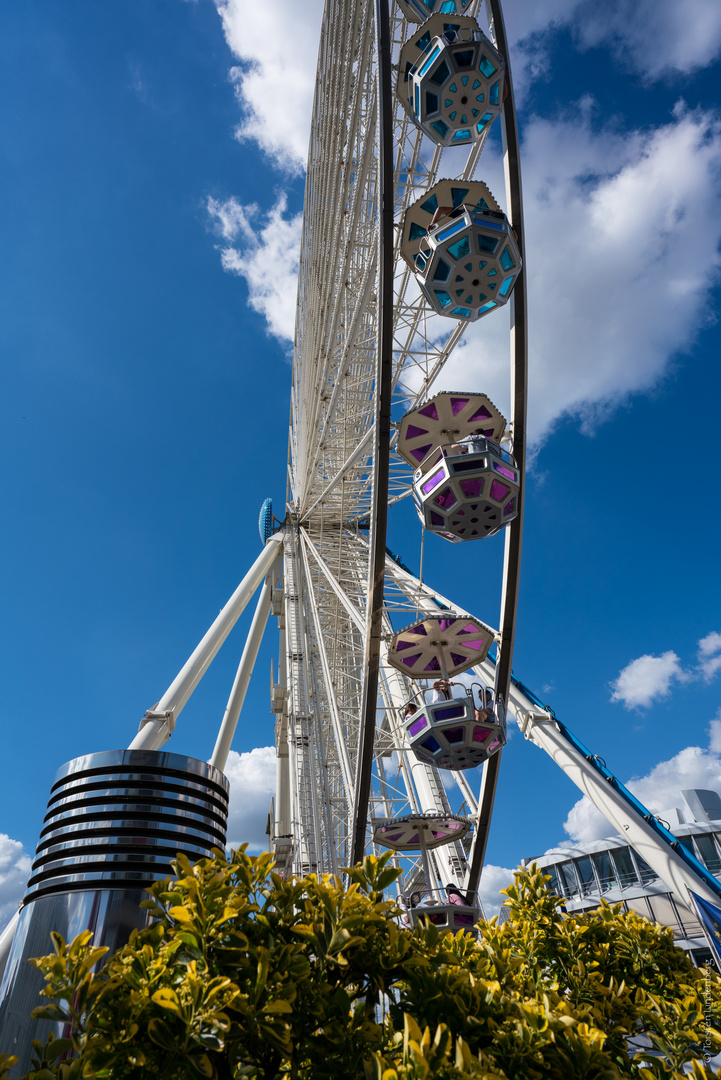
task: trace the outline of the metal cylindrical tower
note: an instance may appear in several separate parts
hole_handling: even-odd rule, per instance
[[[148,912],[140,906],[152,881],[172,874],[171,861],[182,851],[192,862],[226,846],[229,783],[221,771],[202,761],[162,751],[121,750],[84,755],[69,762],[56,773],[27,889],[0,991],[0,1024],[3,1052],[15,1053],[19,1059],[16,1069],[23,1073],[28,1068],[32,1038],[43,1039],[53,1024],[30,1019],[44,979],[27,961],[49,951],[51,930],[70,940],[83,930],[92,930],[94,944],[114,951],[127,941],[132,931],[147,924]]]

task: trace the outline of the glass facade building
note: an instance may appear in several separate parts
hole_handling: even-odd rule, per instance
[[[535,859],[523,859],[524,866],[534,862],[550,877],[548,888],[565,899],[568,912],[591,911],[604,899],[610,904],[622,903],[625,910],[633,910],[643,917],[670,927],[677,945],[687,951],[697,965],[713,959],[695,912],[690,905],[671,895],[668,888],[642,858],[619,835],[583,844],[565,843]],[[681,805],[658,815],[681,842],[721,882],[721,799],[717,792],[698,789],[681,791],[678,801]]]

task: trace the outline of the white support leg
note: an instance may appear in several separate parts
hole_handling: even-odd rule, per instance
[[[719,896],[706,882],[696,875],[675,850],[661,840],[648,822],[630,806],[623,796],[596,771],[579,750],[567,740],[552,717],[532,705],[532,709],[519,717],[526,738],[545,751],[551,758],[603,814],[615,830],[629,843],[673,893],[674,899],[686,907],[689,903],[688,889],[692,890],[709,903],[718,906]]]
[[[224,772],[225,767],[250,679],[267,623],[271,608],[272,581],[266,578],[258,602],[217,738],[214,750],[209,763]]]
[[[282,553],[282,538],[277,534],[269,539],[260,555],[159,702],[145,714],[138,733],[130,744],[128,749],[160,749],[172,734],[178,716],[262,580]]]

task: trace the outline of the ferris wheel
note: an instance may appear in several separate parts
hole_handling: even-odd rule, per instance
[[[522,208],[516,120],[501,5],[454,0],[400,0],[395,4],[329,2],[322,29],[306,189],[292,394],[287,507],[283,524],[284,580],[279,679],[274,688],[278,781],[271,828],[276,859],[286,872],[335,872],[373,850],[393,849],[404,872],[397,887],[404,896],[435,905],[434,922],[475,921],[477,891],[503,745],[515,626],[521,542],[526,388],[526,331]],[[506,534],[501,615],[467,612],[414,577],[385,548],[387,509],[411,492],[425,530],[441,535],[452,560],[452,542],[479,541]],[[432,394],[444,365],[469,324],[508,303],[512,314],[509,371],[513,416],[504,419],[479,386]],[[496,120],[502,125],[509,217],[477,174],[487,134]],[[452,806],[442,771],[451,770],[460,796]],[[484,761],[481,791],[467,777]],[[495,668],[486,658],[495,647]]]
[[[439,903],[450,885],[474,905],[503,743],[515,624],[522,518],[526,361],[523,231],[515,110],[501,10],[490,3],[482,29],[480,3],[403,3],[327,4],[321,38],[304,212],[292,395],[286,514],[280,532],[283,550],[283,585],[272,590],[282,634],[278,677],[273,686],[278,772],[270,835],[279,867],[288,873],[335,872],[372,850],[394,847],[404,871],[398,888]],[[424,527],[449,541],[482,540],[503,530],[506,544],[501,614],[470,613],[423,585],[385,550],[387,508],[412,491]],[[508,303],[511,308],[510,380],[513,414],[507,421],[478,387],[430,395],[466,325]],[[503,127],[509,218],[477,173],[488,131],[498,118]],[[450,703],[430,683],[469,671]],[[441,770],[453,770],[461,803],[452,807]],[[480,793],[467,778],[466,770],[485,761]],[[494,646],[497,660],[493,673],[479,667]]]
[[[211,764],[223,770],[261,634],[271,613],[279,619],[280,645],[270,704],[276,719],[277,786],[268,829],[278,868],[285,873],[336,873],[368,852],[392,848],[403,871],[398,890],[440,906],[452,887],[470,910],[452,914],[476,922],[475,902],[505,734],[518,590],[525,448],[526,336],[523,230],[516,116],[502,12],[493,0],[401,0],[328,0],[322,25],[307,174],[297,307],[285,513],[276,523],[269,500],[260,514],[264,552],[222,617],[229,626],[250,590],[265,582]],[[388,507],[412,494],[425,531],[439,535],[452,560],[455,542],[505,543],[501,612],[468,612],[417,579],[385,549]],[[510,311],[509,377],[513,415],[503,417],[481,386],[439,391],[438,377],[468,325],[507,305]],[[130,749],[158,749],[169,735],[182,699],[206,660],[201,647],[162,700],[148,715]],[[494,122],[503,130],[508,216],[479,174],[483,147]],[[442,778],[446,769],[456,778],[454,806]]]

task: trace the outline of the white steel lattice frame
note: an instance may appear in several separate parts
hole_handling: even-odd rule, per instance
[[[350,861],[352,813],[357,776],[369,570],[369,546],[365,533],[374,483],[372,452],[378,328],[378,253],[379,249],[377,64],[373,0],[327,0],[321,35],[304,209],[291,406],[287,515],[283,527],[285,563],[281,670],[287,671],[277,732],[279,780],[272,827],[279,867],[286,872],[334,872]],[[409,269],[400,256],[401,225],[407,207],[444,175],[444,150],[426,141],[398,100],[394,99],[394,222],[393,400],[405,409],[422,400],[465,331],[465,324],[441,318],[428,308]],[[452,809],[439,771],[417,761],[408,749],[399,716],[412,688],[408,679],[382,661],[369,814],[372,819],[413,811],[448,813]],[[389,564],[385,595],[384,634],[391,636],[391,611],[438,610],[426,594]],[[467,854],[460,842],[431,853],[435,876],[462,884],[467,878]],[[403,461],[393,454],[388,496],[390,503],[409,494],[410,471]],[[393,60],[413,30],[393,3],[390,20]],[[469,150],[458,180],[474,178],[486,135]],[[479,803],[462,777],[463,811],[474,814]],[[405,859],[401,888],[414,879],[415,867]],[[290,799],[280,799],[284,782],[289,783]]]

